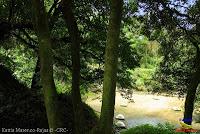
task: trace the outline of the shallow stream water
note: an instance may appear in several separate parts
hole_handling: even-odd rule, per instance
[[[176,97],[170,97],[153,95],[149,94],[137,93],[133,94],[133,96],[135,103],[127,103],[126,100],[121,97],[119,93],[116,93],[115,112],[115,116],[118,114],[123,114],[125,117],[125,123],[127,126],[127,128],[133,127],[138,125],[147,124],[156,125],[159,123],[164,124],[168,122],[176,126],[176,127],[180,127],[179,123],[179,119],[183,118],[183,113],[184,99],[180,99]],[[90,98],[87,102],[93,109],[99,113],[101,110],[101,101],[98,99],[94,99]],[[200,129],[200,124],[198,123],[197,123],[193,125],[195,129]],[[173,110],[174,107],[180,109],[181,109],[181,111],[177,111]],[[127,106],[122,106],[122,104],[127,104]]]
[[[130,118],[126,119],[126,120],[128,127],[129,128],[140,125],[145,124],[150,124],[155,126],[160,123],[163,124],[167,123],[165,122],[167,121],[157,117],[149,117],[145,116],[143,117],[138,117]]]

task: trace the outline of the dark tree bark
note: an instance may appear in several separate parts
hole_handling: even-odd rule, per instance
[[[58,96],[56,90],[54,81],[53,76],[53,68],[52,53],[50,35],[48,26],[47,15],[44,5],[44,1],[42,0],[32,0],[34,17],[35,25],[35,30],[36,30],[39,42],[39,52],[40,64],[41,70],[40,70],[42,89],[43,87],[44,97],[45,107],[46,109],[49,127],[55,130],[57,128],[62,127],[62,124],[60,114],[60,110],[59,112],[60,107],[58,101]],[[56,133],[54,130],[52,133]]]
[[[32,78],[31,89],[40,89],[41,88],[40,81],[40,61],[39,57],[38,57],[35,68],[34,73]]]
[[[72,61],[72,98],[74,114],[75,122],[75,134],[83,134],[85,133],[84,126],[84,122],[85,122],[82,105],[80,90],[80,37],[78,27],[72,10],[73,4],[72,5],[72,0],[62,0],[62,9],[65,21],[66,22],[70,37],[72,43],[71,43]]]
[[[116,82],[117,76],[118,54],[119,44],[120,27],[121,21],[123,2],[123,0],[110,0],[110,4],[111,8],[109,23],[107,37],[107,41],[105,53],[105,67],[104,71],[103,90],[102,105],[101,112],[99,128],[97,129],[97,133],[100,134],[112,134],[113,122],[114,113],[115,99]]]
[[[189,125],[193,124],[192,123],[192,118],[194,107],[195,99],[197,88],[200,82],[200,53],[199,48],[197,48],[197,52],[195,66],[196,64],[195,68],[195,72],[193,74],[188,87],[187,94],[185,102],[184,118],[183,120],[184,122],[185,123]]]

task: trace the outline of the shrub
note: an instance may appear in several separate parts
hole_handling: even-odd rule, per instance
[[[59,80],[55,80],[56,89],[58,93],[59,94],[63,93],[64,94],[65,93],[69,94],[71,91],[71,85],[65,82],[63,82]]]
[[[121,134],[177,134],[175,133],[180,134],[184,134],[182,133],[178,132],[180,133],[175,132],[174,126],[168,123],[164,124],[165,125],[161,124],[156,125],[158,126],[153,126],[149,124],[146,124],[134,127],[129,129],[125,131],[122,131]]]

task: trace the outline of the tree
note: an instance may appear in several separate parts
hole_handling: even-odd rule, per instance
[[[62,127],[62,124],[60,114],[59,108],[60,109],[58,102],[58,98],[56,90],[55,85],[53,78],[53,72],[52,53],[51,44],[50,35],[48,27],[47,15],[45,9],[43,0],[32,0],[34,17],[35,25],[35,29],[38,37],[39,43],[39,53],[41,70],[40,71],[41,78],[41,82],[43,89],[44,95],[44,99],[47,115],[49,127],[54,129]],[[51,133],[55,133],[57,132],[53,132]]]
[[[35,67],[34,73],[32,78],[31,85],[31,89],[37,89],[37,90],[41,88],[40,85],[40,73],[39,75],[40,71],[40,62],[39,57],[38,57]]]
[[[91,84],[95,82],[102,83],[103,79],[104,57],[106,40],[107,24],[109,16],[109,6],[108,1],[101,1],[79,0],[72,2],[76,8],[73,9],[74,15],[76,19],[79,29],[81,46],[80,51],[80,55],[82,55],[80,61],[81,68],[80,72],[81,76],[80,85],[87,87]],[[57,0],[53,0],[49,1],[44,1],[48,10],[49,29],[51,34],[54,63],[54,76],[55,82],[65,80],[65,84],[67,85],[71,84],[71,76],[72,68],[71,55],[71,51],[70,47],[71,41],[69,37],[69,33],[64,22],[61,12],[61,1]],[[9,8],[13,6],[10,5],[10,1],[1,1],[0,8],[2,12],[0,14],[1,17],[0,22],[0,28],[2,33],[2,37],[5,41],[12,40],[17,41],[28,49],[33,49],[37,51],[38,42],[35,34],[33,31],[33,27],[30,16],[30,5],[28,1],[19,0],[14,3],[12,19],[9,23],[6,18],[9,18]],[[123,66],[119,66],[119,75],[118,84],[123,87],[130,87],[133,82],[131,79],[127,70],[130,69],[137,64],[138,60],[139,59],[135,58],[136,53],[132,53],[134,50],[130,46],[129,40],[124,37],[124,34],[120,34],[120,51],[119,55],[121,64]],[[129,23],[130,14],[132,15],[135,11],[137,6],[132,2],[135,7],[130,6],[129,3],[124,4],[124,8],[126,8],[123,13],[123,21],[125,25],[130,25],[133,23]],[[31,56],[35,59],[39,56],[36,52]],[[31,84],[29,79],[29,81],[23,80],[27,78],[22,77],[22,81]],[[62,69],[57,69],[61,67],[63,68],[68,67],[65,69],[68,73]],[[13,43],[9,43],[12,49]],[[34,71],[29,71],[31,75]],[[70,77],[66,77],[67,74]],[[35,77],[31,77],[34,79]],[[123,55],[126,54],[127,56]]]
[[[191,78],[189,82],[186,98],[185,103],[184,117],[183,121],[188,124],[190,125],[192,124],[194,105],[195,100],[196,96],[197,88],[200,82],[200,76],[199,78],[200,74],[200,52],[198,48],[197,50],[196,59],[195,63],[196,67],[195,65],[195,71],[193,73]]]
[[[73,5],[72,4],[72,0],[63,0],[62,3],[63,9],[63,13],[65,21],[66,22],[70,37],[71,41],[71,45],[72,61],[72,97],[73,107],[75,122],[75,134],[81,134],[85,133],[84,124],[85,120],[84,117],[82,104],[80,90],[80,37],[78,28],[72,9]]]
[[[114,114],[115,98],[115,94],[117,75],[118,53],[119,43],[120,28],[122,12],[123,0],[110,0],[110,16],[108,29],[107,36],[107,40],[105,54],[105,63],[104,74],[103,87],[102,106],[101,111],[100,122],[98,130],[97,130],[99,134],[110,134],[112,133],[113,119]]]
[[[190,3],[192,2],[187,0],[185,1],[177,0],[176,2],[172,1],[155,1],[139,0],[144,3],[143,4],[145,3],[147,8],[144,10],[148,11],[148,20],[150,20],[149,26],[148,30],[149,30],[153,27],[157,29],[163,27],[175,35],[177,36],[180,31],[180,36],[184,37],[195,49],[196,47],[196,60],[194,60],[194,72],[191,73],[191,77],[189,79],[187,89],[187,94],[185,102],[184,121],[185,123],[190,124],[192,123],[192,117],[194,106],[196,92],[198,85],[200,81],[198,77],[200,68],[199,57],[199,47],[200,41],[199,37],[200,33],[199,31],[200,25],[199,12],[200,6],[199,8],[200,0],[196,0],[194,3]],[[171,39],[174,36],[170,36]]]

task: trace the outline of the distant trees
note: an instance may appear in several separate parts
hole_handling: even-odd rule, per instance
[[[41,71],[40,69],[41,78],[41,82],[43,89],[44,95],[44,99],[47,115],[49,127],[54,129],[62,127],[62,124],[60,114],[60,108],[58,102],[58,98],[57,94],[53,77],[53,63],[52,59],[53,59],[52,55],[51,42],[49,30],[48,25],[47,16],[44,5],[44,1],[38,0],[32,0],[34,17],[33,19],[35,23],[35,29],[38,37],[39,43],[39,52]],[[54,130],[52,133],[56,133]]]

